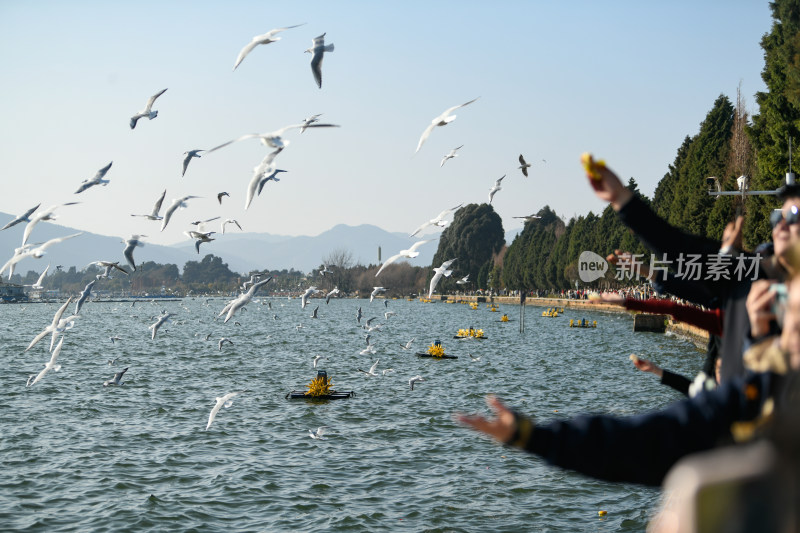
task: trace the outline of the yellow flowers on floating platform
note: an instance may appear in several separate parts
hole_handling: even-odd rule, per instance
[[[501,322],[508,322],[509,320],[508,316],[509,315],[505,314],[501,317]]]
[[[443,357],[445,354],[443,346],[440,344],[431,344],[427,350],[428,354],[434,357]]]
[[[330,394],[333,384],[331,380],[317,375],[307,386],[308,390],[305,395],[313,397],[324,396]]]
[[[472,328],[468,329],[459,329],[457,335],[459,337],[474,337],[479,338],[484,336],[484,333],[482,329],[476,330]]]
[[[547,310],[543,311],[542,314],[543,317],[558,317],[559,313],[557,308],[547,308]]]

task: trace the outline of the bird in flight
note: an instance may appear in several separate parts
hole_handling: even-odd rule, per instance
[[[334,51],[334,44],[330,44],[326,45],[324,40],[326,33],[323,34],[313,39],[311,47],[305,50],[305,53],[312,53],[311,68],[315,81],[321,90],[322,78],[321,67],[323,58],[325,52],[330,52]]]
[[[451,115],[452,111],[470,104],[477,100],[478,97],[463,104],[451,107],[435,118],[431,122],[423,132],[419,141],[416,151],[417,153],[421,147],[426,141],[435,127],[440,126],[444,126],[456,119],[456,115]]]
[[[151,120],[158,116],[158,110],[153,111],[152,107],[156,99],[162,95],[167,89],[165,88],[159,92],[149,98],[144,109],[140,111],[136,114],[130,119],[130,128],[133,129],[136,127],[138,120],[145,117]]]
[[[281,37],[276,37],[277,34],[288,29],[296,28],[304,24],[295,25],[281,28],[273,29],[264,34],[255,36],[248,44],[243,47],[236,59],[233,69],[235,71],[236,69],[250,52],[257,46],[269,44],[277,41],[281,39]]]

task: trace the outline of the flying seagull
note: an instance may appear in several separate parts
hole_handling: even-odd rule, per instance
[[[228,197],[230,197],[229,193],[225,192],[221,192],[217,194],[218,201],[220,205],[222,204],[222,200],[223,196]]]
[[[469,274],[467,274],[467,275],[455,282],[458,284],[461,285],[465,284],[469,282]]]
[[[419,375],[412,377],[409,381],[410,388],[413,392],[414,388],[414,384],[418,382],[424,382],[425,380],[422,376]]]
[[[241,230],[239,231],[243,231],[239,223],[234,219],[226,219],[225,221],[221,223],[221,231],[223,235],[225,232],[225,228],[227,224],[234,224]]]
[[[25,351],[29,350],[45,336],[49,333],[52,333],[52,339],[54,340],[58,333],[57,329],[60,322],[65,311],[72,299],[70,296],[67,301],[56,311],[50,325],[47,326],[43,331],[36,335],[28,346]]]
[[[162,325],[173,315],[169,313],[165,313],[158,317],[156,322],[147,328],[152,330],[151,340],[155,338],[157,332]]]
[[[318,355],[314,357],[313,362],[313,367],[316,368],[320,360],[325,359],[327,359],[327,357],[323,355]]]
[[[323,58],[325,52],[330,52],[334,51],[334,45],[332,44],[325,45],[324,40],[326,33],[325,33],[313,39],[312,47],[305,50],[305,53],[312,53],[311,68],[315,81],[321,90],[322,78],[321,67]]]
[[[382,264],[380,268],[377,272],[375,276],[377,277],[386,266],[399,259],[402,257],[409,258],[414,258],[418,256],[420,252],[416,251],[420,246],[426,243],[431,242],[431,240],[424,240],[415,242],[409,249],[402,250],[398,253],[390,257]]]
[[[48,265],[41,274],[38,279],[34,284],[29,285],[25,285],[25,286],[29,286],[34,290],[39,290],[43,289],[43,285],[42,284],[45,277],[49,269],[49,263]]]
[[[410,236],[412,237],[428,226],[435,225],[441,227],[446,227],[450,222],[444,219],[451,213],[456,210],[460,208],[463,204],[459,204],[453,208],[447,209],[443,211],[436,217],[419,226]]]
[[[461,148],[464,146],[462,145],[458,147],[451,150],[449,154],[445,155],[442,159],[440,164],[440,168],[442,167],[447,160],[457,157],[458,155],[456,152]]]
[[[45,364],[45,368],[36,376],[31,383],[31,379],[35,376],[32,375],[29,377],[26,386],[32,386],[42,379],[48,371],[53,370],[57,372],[61,369],[61,365],[56,363],[56,361],[60,353],[63,343],[63,336],[52,353],[50,360]]]
[[[33,244],[25,246],[15,249],[15,254],[0,269],[0,276],[8,267],[9,271],[9,280],[13,274],[14,266],[20,261],[28,257],[32,257],[39,259],[46,254],[46,249],[53,245],[83,234],[80,232],[74,234],[49,240],[35,248],[33,248]]]
[[[75,205],[79,202],[69,202],[67,203],[54,205],[41,212],[38,213],[29,220],[24,230],[23,235],[22,245],[25,245],[35,225],[42,221],[49,221],[54,220],[57,218],[54,214],[55,210],[60,207],[72,205]]]
[[[16,225],[22,222],[30,222],[30,215],[42,204],[40,203],[35,206],[27,211],[23,214],[18,216],[9,222],[0,229],[0,231],[7,229]]]
[[[159,92],[149,98],[146,105],[144,109],[133,116],[130,120],[130,128],[133,129],[136,127],[138,120],[145,117],[151,120],[157,117],[158,111],[153,111],[152,107],[156,99],[164,93],[167,89],[165,88]]]
[[[430,299],[433,293],[435,288],[442,276],[449,277],[453,271],[448,269],[451,265],[456,259],[454,259],[447,261],[443,262],[441,266],[434,268],[435,273],[430,282],[428,298]]]
[[[218,347],[219,351],[221,351],[223,346],[226,342],[232,345],[234,345],[233,341],[226,337],[222,337],[219,341],[218,343]]]
[[[379,362],[379,359],[374,362],[374,364],[370,367],[369,371],[365,371],[361,369],[358,369],[358,371],[363,373],[367,375],[369,377],[378,377],[378,375],[376,372],[377,367]]]
[[[501,185],[500,185],[502,181],[505,177],[505,175],[502,176],[502,177],[496,180],[494,185],[490,188],[489,193],[489,204],[491,204],[493,197],[496,193],[497,192],[502,189]]]
[[[255,36],[248,44],[243,47],[236,59],[233,69],[234,72],[245,58],[256,46],[269,44],[277,41],[281,39],[281,37],[276,37],[277,34],[288,29],[294,28],[304,25],[303,24],[295,25],[281,28],[273,29],[264,34]]]
[[[387,291],[387,289],[381,286],[382,287],[373,287],[373,291],[370,294],[370,302],[372,302],[375,297],[380,293],[383,293]],[[369,321],[368,320],[367,325],[369,325]]]
[[[463,104],[451,107],[441,114],[432,120],[430,125],[424,130],[422,134],[415,152],[418,152],[421,147],[428,138],[435,127],[440,126],[444,126],[456,119],[456,115],[449,115],[452,111],[470,104],[477,100],[478,97]]]
[[[212,231],[204,233],[205,232],[193,231],[187,231],[189,232],[184,232],[184,234],[195,240],[195,245],[198,255],[199,253],[199,249],[201,244],[215,240],[209,236],[216,233]]]
[[[329,302],[332,296],[341,292],[340,291],[338,288],[339,287],[334,287],[334,289],[327,293],[326,298],[326,304],[329,304]]]
[[[78,300],[77,299],[74,314],[77,315],[85,302],[88,298],[94,285],[98,281],[95,279],[90,282],[86,285],[84,289],[81,293]]]
[[[136,267],[135,262],[133,256],[133,252],[136,247],[144,246],[144,243],[140,241],[140,237],[146,237],[143,235],[131,235],[130,238],[122,242],[126,245],[123,251],[123,255],[133,270],[136,271]]]
[[[411,344],[414,342],[415,338],[413,338],[404,344],[400,344],[401,348],[405,349],[403,350],[407,350],[411,349]]]
[[[312,286],[305,290],[305,291],[301,296],[301,308],[305,308],[308,302],[308,298],[312,295],[321,292],[314,286]]]
[[[191,199],[199,198],[200,197],[188,195],[178,199],[173,199],[172,203],[165,212],[162,222],[161,231],[165,229],[169,222],[174,212],[179,208],[185,208],[187,205],[187,201]]]
[[[265,172],[261,172],[262,176],[259,182],[257,190],[257,194],[260,195],[263,188],[266,183],[271,180],[279,183],[280,179],[276,177],[278,173],[283,173],[288,171],[280,169],[274,169],[271,174],[267,175]],[[255,167],[254,171],[259,169],[259,167]]]
[[[96,172],[95,176],[90,179],[84,180],[78,189],[74,194],[78,194],[93,186],[97,185],[101,185],[106,186],[110,181],[103,179],[106,174],[111,167],[113,163],[113,161],[107,165]]]
[[[216,402],[210,413],[207,425],[206,430],[208,430],[215,418],[217,414],[222,407],[228,408],[233,404],[232,398],[241,392],[231,392],[215,399]]]
[[[321,114],[316,114],[304,119],[303,118],[302,124],[303,122],[303,126],[301,128],[301,133],[303,133],[309,125],[319,122],[319,117],[323,115]]]
[[[110,379],[104,382],[102,386],[106,387],[109,385],[121,386],[125,384],[121,380],[123,376],[129,367],[125,367],[121,372],[116,372],[114,376]]]
[[[327,427],[325,426],[321,426],[315,431],[309,429],[309,436],[314,439],[323,440],[327,440],[322,436],[326,431]]]
[[[182,177],[185,176],[186,171],[188,167],[190,161],[194,158],[200,158],[199,152],[205,151],[200,149],[190,150],[191,151],[184,152],[185,157],[183,160],[183,164]]]
[[[162,220],[163,217],[158,214],[161,208],[164,199],[166,194],[166,188],[162,194],[156,202],[150,214],[146,215],[137,215],[133,214],[130,216],[137,216],[144,217],[150,220]]]
[[[282,138],[284,134],[291,129],[304,128],[340,127],[339,125],[331,124],[305,124],[302,123],[285,126],[273,132],[265,133],[258,133],[246,134],[217,146],[207,151],[210,153],[237,142],[253,138],[257,138],[265,145],[274,148],[284,148],[289,145],[289,141]]]
[[[540,219],[543,217],[535,215],[531,215],[519,217],[511,217],[514,218],[523,219],[526,223],[536,219]]]
[[[531,167],[531,164],[527,163],[524,158],[522,154],[520,154],[519,157],[520,166],[518,167],[526,178],[528,177],[528,171],[527,169]]]
[[[276,172],[273,163],[276,156],[284,149],[280,147],[265,156],[259,164],[259,165],[253,168],[253,175],[248,185],[245,204],[245,210],[248,209],[256,194],[260,195],[260,192],[266,182],[270,179],[274,179],[278,181],[274,176]]]

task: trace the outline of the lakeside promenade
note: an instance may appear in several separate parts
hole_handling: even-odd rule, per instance
[[[568,309],[581,309],[617,313],[626,313],[632,315],[640,314],[640,311],[630,311],[621,306],[604,303],[594,303],[588,300],[581,299],[526,297],[525,304],[544,308],[554,307]],[[666,315],[668,322],[665,331],[688,338],[700,348],[705,349],[709,338],[708,332],[695,326],[675,320]],[[456,295],[440,295],[433,298],[443,301],[495,304],[520,305],[520,296]]]

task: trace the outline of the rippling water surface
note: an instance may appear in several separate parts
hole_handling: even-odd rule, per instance
[[[541,308],[527,306],[526,331],[519,334],[519,307],[501,305],[499,313],[466,305],[390,300],[387,307],[398,314],[385,320],[383,300],[314,300],[303,310],[298,300],[260,300],[226,324],[214,321],[225,300],[186,299],[181,302],[86,302],[74,328],[67,332],[60,358],[61,372],[50,372],[33,387],[25,388],[28,375],[38,373],[48,359],[49,336],[28,352],[23,352],[32,338],[48,324],[60,304],[0,305],[1,418],[0,529],[35,531],[383,531],[642,531],[658,500],[659,491],[634,485],[604,483],[549,466],[536,457],[500,446],[453,423],[452,411],[485,411],[484,395],[493,392],[521,410],[544,420],[587,412],[633,414],[661,407],[681,396],[633,368],[627,357],[632,352],[653,358],[665,367],[692,375],[702,366],[702,353],[685,340],[667,335],[632,332],[632,319],[628,315],[569,311],[557,318],[540,317]],[[302,389],[315,375],[313,356],[325,355],[322,365],[338,390],[355,390],[355,398],[318,403],[284,398],[291,389]],[[383,328],[371,334],[378,352],[374,356],[358,355],[366,343],[354,316],[359,306]],[[414,337],[413,348],[423,351],[437,337],[454,360],[421,359],[399,346]],[[216,396],[244,389],[229,409],[222,409],[208,431],[205,426]],[[459,328],[483,328],[487,341],[459,341],[452,338]],[[175,315],[151,341],[148,327],[163,308]],[[395,369],[381,378],[367,378],[356,369],[367,368],[379,358],[378,370]],[[569,329],[569,318],[597,320],[598,329]],[[101,383],[128,366],[122,387],[103,387]],[[307,430],[328,425],[327,440],[311,440]],[[408,379],[419,373],[427,380],[409,391]],[[235,342],[218,350],[217,341],[225,335]],[[311,310],[319,303],[319,319],[310,319]],[[609,512],[605,519],[597,518],[600,508]],[[513,321],[498,321],[505,311]],[[467,353],[482,357],[473,363]],[[112,334],[123,338],[112,345]]]

